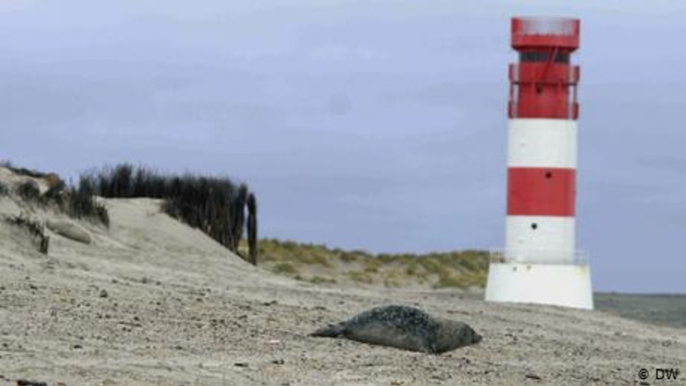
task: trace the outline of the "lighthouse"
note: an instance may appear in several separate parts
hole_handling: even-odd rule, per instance
[[[528,17],[516,17],[511,20],[511,46],[518,53],[519,61],[509,65],[508,133],[506,238],[504,250],[492,254],[485,297],[487,301],[533,303],[592,309],[593,303],[590,269],[587,256],[576,249],[575,240],[578,116],[577,87],[580,75],[579,66],[572,64],[572,54],[579,48],[580,34],[580,20],[570,18]]]

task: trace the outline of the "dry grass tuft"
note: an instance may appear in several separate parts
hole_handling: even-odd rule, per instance
[[[38,251],[44,254],[48,254],[50,237],[46,235],[44,226],[37,221],[22,215],[18,216],[13,216],[5,218],[5,221],[9,224],[20,228],[24,230],[29,234],[34,245],[37,247]]]

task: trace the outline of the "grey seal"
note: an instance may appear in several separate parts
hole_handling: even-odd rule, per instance
[[[363,312],[345,321],[316,330],[311,336],[336,338],[341,337],[360,342],[377,345],[388,346],[407,350],[438,354],[480,342],[482,337],[468,325],[464,323],[432,316],[417,308],[399,305],[389,305],[373,308]]]

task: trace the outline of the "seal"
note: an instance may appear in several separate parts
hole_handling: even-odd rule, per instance
[[[480,342],[482,337],[468,325],[464,323],[432,316],[417,308],[399,305],[390,305],[373,308],[363,312],[345,321],[316,330],[311,336],[337,338],[341,337],[364,343],[393,347],[406,350],[438,354]]]

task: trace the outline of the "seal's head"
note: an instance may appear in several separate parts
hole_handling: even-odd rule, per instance
[[[473,329],[468,325],[464,323],[450,320],[442,319],[437,325],[433,351],[436,353],[441,353],[453,350],[457,348],[479,343],[483,338]]]

